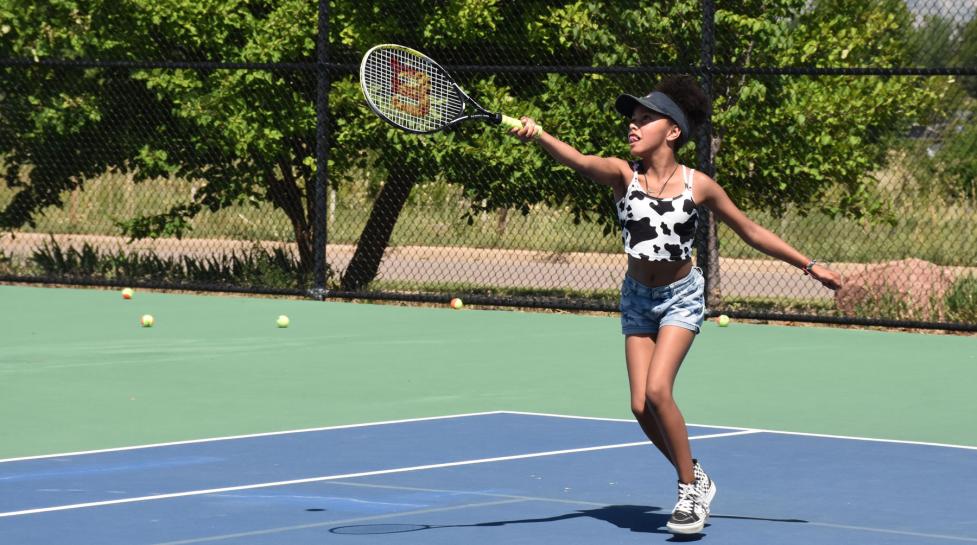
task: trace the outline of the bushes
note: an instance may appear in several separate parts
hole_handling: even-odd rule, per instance
[[[86,242],[79,250],[73,247],[64,249],[53,239],[34,251],[28,263],[40,276],[52,278],[79,278],[108,280],[123,279],[134,284],[145,283],[168,285],[219,285],[223,286],[306,289],[312,277],[291,253],[281,248],[269,250],[256,244],[247,251],[197,258],[189,256],[161,257],[152,252],[104,252]],[[327,279],[332,275],[327,270]]]
[[[970,323],[977,323],[977,277],[967,276],[959,279],[954,283],[948,291],[945,297],[946,315],[947,320],[955,322]]]
[[[922,293],[910,293],[895,286],[884,284],[869,290],[864,290],[844,307],[844,315],[910,321],[966,323],[977,324],[977,277],[967,275],[947,283],[947,289],[929,291]]]

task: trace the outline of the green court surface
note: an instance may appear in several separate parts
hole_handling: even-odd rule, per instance
[[[526,411],[620,418],[630,417],[622,338],[616,317],[508,311],[415,307],[137,291],[133,300],[123,300],[116,290],[0,286],[0,458],[395,419],[498,410]],[[679,403],[690,423],[969,445],[977,445],[977,394],[977,337],[936,335],[829,328],[734,324],[725,329],[708,322],[687,359],[676,386]],[[155,315],[156,327],[142,329],[137,321],[144,312]],[[289,329],[275,327],[280,313],[292,318]]]

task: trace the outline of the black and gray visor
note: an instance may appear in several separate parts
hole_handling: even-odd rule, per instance
[[[686,116],[679,106],[667,95],[659,91],[655,91],[641,98],[626,94],[622,94],[618,97],[615,103],[616,110],[626,117],[630,118],[636,106],[639,105],[668,117],[678,125],[682,133],[680,140],[687,141],[691,134],[689,124]]]

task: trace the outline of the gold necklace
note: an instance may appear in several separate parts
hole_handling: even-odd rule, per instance
[[[671,178],[677,170],[679,164],[677,163],[671,174],[667,177],[661,187],[657,193],[657,196],[660,197]],[[645,178],[645,186],[650,187],[646,173],[641,175]]]

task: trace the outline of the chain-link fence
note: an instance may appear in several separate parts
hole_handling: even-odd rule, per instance
[[[415,47],[439,61],[475,99],[490,109],[538,118],[548,131],[586,152],[627,157],[626,127],[612,106],[619,92],[646,93],[662,76],[693,73],[713,98],[713,116],[696,141],[681,150],[680,161],[712,174],[747,214],[803,252],[845,274],[845,288],[835,294],[792,267],[758,253],[722,224],[701,221],[697,260],[708,276],[710,313],[747,317],[977,330],[977,124],[977,20],[970,0],[764,1],[729,4],[698,0],[671,2],[320,2],[279,0],[256,6],[215,2],[125,3],[0,0],[0,195],[0,280],[442,301],[457,295],[474,304],[613,310],[626,265],[611,192],[555,164],[536,146],[520,144],[496,126],[468,122],[447,133],[417,137],[396,131],[367,110],[358,88],[358,59],[370,46],[388,41]]]

